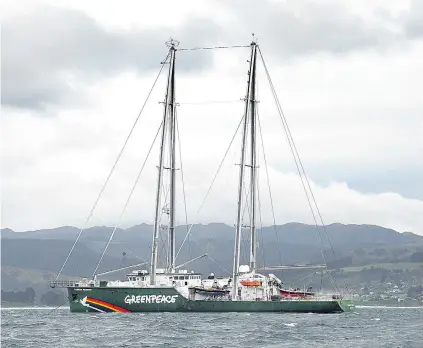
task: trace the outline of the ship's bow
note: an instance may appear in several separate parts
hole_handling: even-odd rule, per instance
[[[355,308],[355,307],[354,303],[350,300],[346,299],[341,299],[343,300],[339,300],[338,303],[339,306],[343,312],[352,312]]]

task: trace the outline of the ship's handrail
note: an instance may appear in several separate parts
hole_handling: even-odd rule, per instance
[[[88,285],[88,283],[85,283],[80,280],[51,280],[50,283],[50,287],[53,288],[59,288],[76,287],[81,286]]]

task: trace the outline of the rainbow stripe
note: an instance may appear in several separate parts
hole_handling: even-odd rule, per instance
[[[124,313],[127,312],[131,312],[130,310],[120,307],[104,301],[88,297],[87,296],[86,303],[88,304],[94,309],[104,312],[120,312]]]

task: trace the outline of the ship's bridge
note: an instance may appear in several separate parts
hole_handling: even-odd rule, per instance
[[[157,269],[156,274],[156,284],[163,286],[197,286],[201,285],[202,274],[191,271],[189,274],[187,270],[180,270],[177,272],[168,272],[164,269]],[[140,282],[144,282],[148,283],[150,280],[150,273],[146,270],[135,270],[127,275],[129,281],[138,283]]]

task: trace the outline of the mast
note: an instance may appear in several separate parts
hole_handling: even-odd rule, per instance
[[[152,245],[151,256],[150,281],[150,285],[155,285],[156,278],[157,258],[158,237],[160,225],[161,199],[161,190],[163,178],[165,144],[167,132],[169,128],[170,139],[175,139],[174,132],[174,112],[174,68],[176,47],[178,42],[171,39],[166,44],[169,48],[169,69],[164,107],[163,119],[160,150],[158,171],[158,175],[156,195],[155,214]],[[171,193],[173,189],[173,199],[171,196],[170,217],[169,228],[172,224],[174,228],[174,216],[173,212],[174,204],[174,178],[172,182],[172,174],[174,176],[174,171],[171,169]],[[174,170],[174,166],[171,159],[171,165]],[[174,152],[174,145],[173,147],[170,152]],[[174,160],[175,156],[170,157]],[[173,144],[171,140],[169,144]],[[171,115],[169,120],[168,121],[169,115]],[[170,128],[168,125],[170,122]]]
[[[243,126],[242,134],[241,157],[238,192],[237,212],[236,223],[235,245],[233,269],[233,299],[237,299],[238,295],[238,282],[237,278],[239,270],[240,254],[241,231],[242,227],[241,215],[242,213],[242,195],[244,187],[245,162],[246,148],[247,127],[249,119],[250,98],[253,74],[255,70],[253,67],[255,60],[256,44],[253,40],[251,44],[251,55],[249,69],[249,75],[247,87],[247,91],[245,101],[245,106]]]
[[[250,205],[251,209],[250,224],[250,267],[251,271],[254,271],[256,267],[256,228],[255,224],[256,216],[256,169],[257,171],[256,162],[256,102],[255,98],[256,86],[256,64],[257,46],[253,41],[252,51],[251,74],[251,82],[249,103],[250,103],[251,139],[251,155],[250,192]]]
[[[168,247],[169,260],[168,271],[173,272],[175,268],[175,246],[176,242],[175,235],[175,171],[176,159],[175,161],[176,137],[176,116],[175,93],[175,53],[176,49],[172,45],[171,50],[173,60],[170,85],[170,95],[168,107],[169,109],[169,130],[170,164],[170,191],[169,234],[169,249]]]

